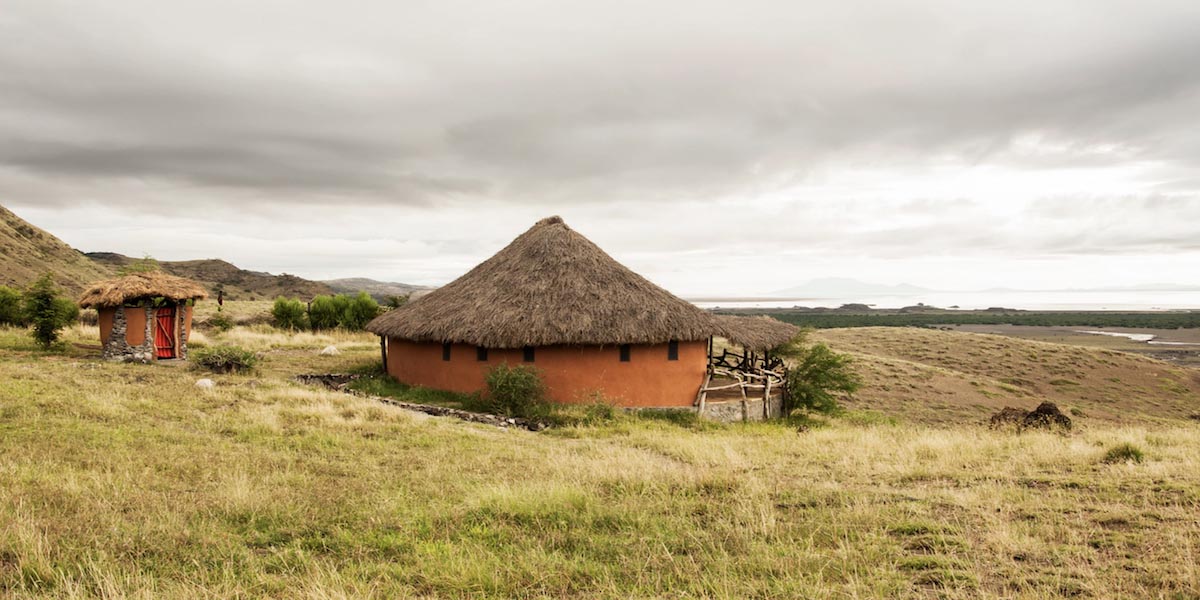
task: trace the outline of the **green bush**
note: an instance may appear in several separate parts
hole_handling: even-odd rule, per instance
[[[367,323],[379,314],[380,308],[377,302],[368,294],[361,291],[356,297],[351,297],[341,294],[330,296],[318,296],[313,299],[308,308],[308,318],[310,326],[315,330],[325,330],[337,328],[358,331],[364,329]]]
[[[207,324],[211,328],[220,332],[225,332],[231,330],[235,325],[235,321],[227,315],[221,312],[219,312],[208,319]]]
[[[12,325],[23,326],[28,324],[22,305],[22,295],[20,291],[6,286],[0,286],[0,325]]]
[[[851,394],[861,388],[861,378],[849,368],[853,360],[849,355],[836,353],[823,343],[805,347],[797,343],[786,352],[793,361],[785,383],[785,414],[797,409],[829,414],[840,410],[835,393]]]
[[[296,331],[308,329],[308,319],[304,304],[296,299],[290,299],[280,296],[275,301],[271,311],[274,327]]]
[[[192,353],[192,359],[194,363],[201,367],[217,373],[234,373],[251,371],[257,366],[259,359],[255,353],[236,346],[222,345],[209,348],[199,349]]]
[[[336,296],[319,295],[313,298],[308,307],[309,322],[313,330],[322,330],[333,329],[339,326],[345,306],[339,306]]]
[[[494,412],[508,416],[532,418],[545,415],[548,411],[545,385],[538,370],[534,366],[526,365],[510,366],[505,362],[491,369],[486,374],[487,398]]]
[[[342,314],[341,326],[346,329],[357,331],[362,331],[370,321],[379,315],[380,307],[376,301],[366,292],[361,292],[353,298],[346,298],[347,305]]]
[[[1128,462],[1141,463],[1144,459],[1144,452],[1136,446],[1130,443],[1121,443],[1109,449],[1104,455],[1103,462],[1110,464]]]
[[[61,296],[51,274],[47,273],[31,285],[24,295],[24,316],[33,326],[32,335],[39,345],[48,349],[58,341],[60,329],[78,319],[79,309],[75,303]]]

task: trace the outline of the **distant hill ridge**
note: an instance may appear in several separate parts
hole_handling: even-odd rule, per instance
[[[242,269],[222,259],[202,259],[183,261],[158,261],[162,270],[173,275],[187,278],[202,283],[214,296],[218,289],[223,289],[227,300],[269,300],[279,296],[297,297],[306,300],[318,295],[335,293],[333,289],[326,284],[284,273],[279,275]],[[115,272],[125,266],[140,260],[116,253],[106,252],[93,252],[85,255],[98,263],[107,265]]]
[[[80,294],[91,282],[116,276],[123,266],[142,260],[111,252],[82,253],[51,234],[27,222],[6,208],[0,205],[0,285],[23,287],[45,273],[53,273],[57,283],[72,295]],[[218,289],[223,289],[228,300],[269,300],[279,296],[296,297],[306,301],[317,295],[365,291],[381,302],[391,296],[404,295],[424,287],[401,283],[377,281],[363,278],[342,279],[326,282],[314,281],[286,273],[276,275],[264,272],[244,270],[220,258],[182,261],[158,261],[162,271],[202,283],[214,297]]]

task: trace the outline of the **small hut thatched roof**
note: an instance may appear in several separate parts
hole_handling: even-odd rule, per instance
[[[719,315],[715,317],[717,325],[717,334],[752,351],[764,351],[772,349],[791,340],[799,334],[801,330],[796,326],[768,316],[741,316]]]
[[[189,280],[160,272],[150,272],[136,273],[113,279],[97,282],[84,292],[79,301],[79,305],[84,308],[93,307],[120,306],[141,299],[161,297],[177,302],[187,300],[199,300],[207,297],[206,291],[198,284]]]
[[[589,240],[567,226],[559,216],[541,220],[505,248],[458,279],[415,301],[386,313],[368,324],[367,329],[377,334],[409,340],[463,343],[494,348],[516,348],[525,346],[635,344],[706,339],[716,327],[710,314],[675,296],[620,264]]]

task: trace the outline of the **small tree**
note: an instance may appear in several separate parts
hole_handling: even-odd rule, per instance
[[[79,311],[74,302],[60,296],[59,290],[54,282],[52,274],[47,273],[33,283],[24,295],[24,309],[25,317],[33,326],[32,335],[39,345],[48,349],[59,340],[59,331],[74,319],[78,318]]]
[[[276,299],[271,312],[274,325],[279,328],[293,330],[293,331],[308,329],[308,321],[304,304],[296,299],[289,299],[281,296]]]
[[[410,296],[408,295],[394,295],[387,297],[387,306],[391,309],[400,308],[408,303]]]
[[[22,295],[20,291],[6,286],[0,286],[0,325],[26,325],[27,323],[23,310],[22,303]]]
[[[347,298],[347,305],[343,312],[341,324],[345,329],[360,331],[364,329],[368,322],[378,316],[380,309],[378,304],[367,292],[360,292],[354,299]]]
[[[787,404],[784,408],[786,414],[796,409],[825,413],[836,412],[839,408],[836,393],[851,394],[861,388],[861,379],[850,367],[853,360],[849,355],[837,353],[824,344],[804,345],[805,334],[801,334],[791,342],[773,351],[775,355],[787,358],[791,364],[785,384]]]
[[[546,411],[546,388],[539,371],[531,365],[510,366],[506,363],[502,363],[488,371],[486,375],[487,397],[494,411],[507,416],[528,417],[542,416]]]

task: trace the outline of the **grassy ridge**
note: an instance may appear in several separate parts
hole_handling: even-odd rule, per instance
[[[783,311],[762,311],[762,313],[799,326],[819,329],[881,326],[902,327],[946,325],[1011,325],[1044,326],[1121,327],[1164,329],[1187,328],[1200,328],[1200,312],[1135,313],[1085,312],[1049,312],[891,313],[870,314],[810,313]]]
[[[999,433],[972,426],[944,430],[913,425],[857,425],[866,419],[839,420],[802,434],[781,425],[724,426],[697,430],[644,419],[531,434],[414,415],[364,399],[292,385],[285,377],[299,371],[340,371],[376,361],[372,338],[355,334],[303,337],[239,328],[227,335],[264,352],[263,368],[256,376],[217,376],[218,388],[204,393],[192,385],[198,374],[181,368],[100,363],[76,349],[68,356],[40,355],[20,332],[0,330],[0,587],[0,597],[725,597],[949,597],[1194,596],[1199,593],[1200,427],[1185,423],[1155,428],[1094,428],[1072,436]],[[1109,449],[1128,443],[1145,452],[1144,463],[1104,462]],[[332,342],[344,351],[340,357],[319,357],[315,350]],[[95,330],[70,331],[71,341],[86,341]]]

